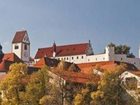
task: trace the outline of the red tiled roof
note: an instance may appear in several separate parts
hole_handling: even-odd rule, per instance
[[[3,60],[0,64],[0,72],[7,72],[8,71],[11,64],[15,62]]]
[[[2,61],[0,64],[0,71],[6,70],[5,69],[5,61]]]
[[[81,70],[81,72],[88,74],[92,73],[92,70],[98,66],[102,68],[102,69],[106,69],[107,66],[112,66],[110,68],[114,67],[116,64],[114,61],[108,61],[104,62],[93,62],[89,63],[77,64],[78,66]]]
[[[1,63],[0,64],[0,71],[5,71],[6,73],[9,69],[10,65],[16,62],[23,62],[19,57],[18,59],[18,55],[17,57],[14,53],[7,53],[6,55],[5,53]]]
[[[41,68],[46,65],[46,63],[45,58],[41,58],[35,65],[34,63],[34,67],[38,67]]]
[[[127,66],[127,70],[134,71],[137,69],[134,65],[122,62],[112,61],[106,61],[104,62],[95,62],[89,63],[77,64],[78,66],[81,70],[81,72],[88,74],[90,74],[94,71],[92,70],[95,69],[99,67],[101,69],[100,72],[101,70],[105,71],[103,70],[113,71],[116,66],[122,63],[126,64]]]
[[[38,62],[35,63],[37,64],[34,64],[34,67],[42,68],[43,67],[46,65],[49,67],[56,67],[57,65],[60,61],[55,59],[47,58],[49,57],[43,57],[45,58],[41,58]]]
[[[88,50],[89,43],[84,43],[80,44],[76,44],[66,45],[60,46],[56,46],[56,56],[64,56],[75,55],[86,54],[87,48]],[[50,57],[54,56],[53,55],[53,45],[52,47],[44,48],[39,48],[35,56],[35,59],[41,58],[45,56]]]
[[[46,64],[48,67],[52,67],[58,70],[58,69],[62,68],[60,69],[66,70],[78,72],[80,71],[80,68],[75,64],[68,62],[64,62],[56,59],[52,59],[47,57],[43,57],[45,58],[41,58],[38,62],[35,62],[37,63],[33,65],[34,67],[41,68],[45,66]]]
[[[65,80],[70,82],[81,83],[92,83],[90,82],[94,83],[98,83],[99,79],[100,81],[100,76],[96,76],[92,75],[91,77],[91,75],[79,72],[75,72],[65,71],[57,72],[59,71],[53,71],[54,74],[55,72],[55,74],[60,76],[61,77]]]
[[[4,54],[3,60],[5,60],[15,62],[23,62],[16,54],[12,53],[8,53]]]
[[[16,32],[16,33],[13,39],[12,43],[17,43],[22,42],[24,37],[27,32],[28,31],[20,31]]]

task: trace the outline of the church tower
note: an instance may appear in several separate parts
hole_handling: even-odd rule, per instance
[[[27,63],[29,62],[30,58],[30,43],[27,31],[17,31],[15,34],[15,35],[12,42],[12,52],[16,54],[20,59]]]

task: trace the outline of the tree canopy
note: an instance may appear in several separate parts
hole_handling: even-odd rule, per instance
[[[115,53],[118,54],[125,54],[129,57],[134,58],[136,56],[132,55],[134,54],[130,52],[130,47],[126,45],[116,45],[113,43],[109,43],[108,46],[110,47],[114,47],[115,49]]]
[[[2,93],[2,98],[1,105],[47,105],[61,105],[61,101],[60,98],[62,98],[57,95],[59,95],[59,91],[56,86],[49,83],[49,78],[50,78],[48,74],[48,69],[49,68],[45,67],[38,71],[30,75],[27,74],[27,68],[26,64],[18,63],[20,64],[15,63],[17,64],[13,64],[10,68],[10,70],[7,75],[5,79],[0,83],[0,89]]]
[[[49,74],[49,68],[45,66],[45,67],[30,75],[28,75],[27,71],[28,69],[26,65],[27,64],[18,63],[20,64],[16,63],[10,67],[10,70],[5,78],[0,84],[0,90],[2,94],[1,93],[0,105],[63,105],[64,102],[67,105],[73,105],[71,104],[78,105],[129,105],[135,105],[135,101],[130,99],[132,98],[127,98],[128,95],[124,89],[121,85],[121,81],[119,77],[119,76],[122,72],[126,70],[127,66],[121,64],[118,66],[113,70],[106,70],[106,71],[101,78],[101,80],[97,83],[89,83],[81,84],[70,82],[66,82],[65,84],[66,86],[61,85],[61,80],[60,83],[60,87],[56,86],[56,83],[52,84],[48,81],[52,78]]]
[[[120,86],[121,80],[119,79],[120,71],[116,69],[114,72],[105,72],[101,80],[98,85],[98,90],[96,92],[92,92],[91,94],[92,100],[93,98],[93,103],[96,105],[124,105],[124,101],[121,96],[122,96],[122,94],[124,91],[122,87]]]

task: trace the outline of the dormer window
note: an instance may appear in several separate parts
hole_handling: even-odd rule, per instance
[[[15,49],[18,49],[20,47],[17,45],[15,45]]]

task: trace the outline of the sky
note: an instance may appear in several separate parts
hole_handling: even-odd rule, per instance
[[[30,39],[31,45],[31,56],[34,57],[37,50],[39,48],[52,46],[53,42],[55,41],[57,45],[72,44],[77,43],[84,43],[90,40],[92,44],[93,49],[95,53],[101,53],[104,51],[104,47],[109,43],[112,42],[118,45],[125,44],[131,47],[131,52],[135,54],[138,58],[138,51],[140,44],[140,0],[0,0],[0,43],[2,44],[4,53],[11,52],[11,43],[16,31],[23,30],[27,30]]]

